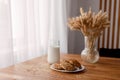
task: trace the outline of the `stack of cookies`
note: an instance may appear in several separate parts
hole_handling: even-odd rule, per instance
[[[73,59],[69,59],[67,60],[63,60],[59,63],[55,63],[54,66],[55,69],[59,70],[63,70],[72,71],[76,70],[76,68],[81,68],[81,65],[77,60]]]

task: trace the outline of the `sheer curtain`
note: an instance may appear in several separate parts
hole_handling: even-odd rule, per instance
[[[66,23],[67,15],[66,17],[67,12],[66,9],[67,5],[66,4],[66,0],[0,0],[0,60],[0,67],[4,67],[20,62],[36,57],[40,56],[47,53],[47,49],[49,38],[50,40],[51,33],[56,35],[52,38],[58,38],[56,39],[60,40],[60,45],[61,53],[67,53],[67,30]]]

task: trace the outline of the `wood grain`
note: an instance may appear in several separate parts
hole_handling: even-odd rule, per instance
[[[107,48],[109,48],[110,36],[110,27],[108,28],[107,37]],[[112,0],[109,0],[109,21],[111,21],[111,12]]]
[[[119,4],[118,11],[119,9],[118,14],[118,24],[117,28],[118,26],[117,33],[117,39],[116,44],[116,48],[119,48],[119,44],[120,40],[119,41],[120,33],[120,2],[119,0]]]
[[[114,36],[115,32],[115,29],[116,25],[115,27],[116,23],[115,25],[116,19],[116,0],[114,0],[114,10],[113,15],[113,19],[112,32],[112,44],[111,45],[113,50],[114,46],[114,38],[115,34]]]
[[[120,1],[118,0],[99,0],[99,10],[103,9],[101,10],[106,11],[108,11],[108,14],[110,23],[110,27],[108,28],[104,31],[103,32],[102,36],[100,38],[99,36],[98,43],[98,49],[101,48],[117,49],[120,48],[119,44],[120,42],[120,18],[119,20],[120,16]]]
[[[120,80],[120,59],[118,58],[113,58],[101,57],[99,61],[97,62],[99,63],[94,64],[86,63],[81,60],[80,55],[70,54],[62,54],[61,56],[61,60],[63,59],[67,59],[72,58],[77,59],[80,63],[81,61],[81,64],[85,66],[86,69],[84,71],[76,73],[65,73],[54,71],[49,68],[49,64],[47,62],[47,57],[45,56],[36,58],[28,61],[11,66],[3,69],[0,69],[0,80]]]
[[[105,29],[103,32],[102,45],[102,49],[104,47],[105,41]],[[107,6],[107,0],[104,0],[104,12],[106,12]]]
[[[99,8],[101,11],[102,9],[102,0],[100,0],[99,5],[100,3]]]
[[[99,0],[99,10],[102,10],[102,0]],[[100,36],[98,39],[98,51],[100,47]]]

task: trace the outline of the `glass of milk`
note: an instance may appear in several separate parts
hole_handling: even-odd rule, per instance
[[[51,40],[49,43],[48,50],[48,54],[47,59],[49,64],[57,63],[60,62],[60,42],[57,40]]]

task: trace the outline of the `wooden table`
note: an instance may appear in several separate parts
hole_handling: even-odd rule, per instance
[[[118,58],[113,58],[101,57],[99,61],[97,62],[99,63],[92,64],[83,62],[80,58],[80,55],[68,54],[63,54],[65,55],[61,55],[61,59],[63,59],[74,58],[78,60],[84,65],[86,69],[84,71],[76,73],[65,73],[54,71],[49,68],[49,63],[48,65],[46,58],[48,57],[44,56],[45,57],[40,57],[27,61],[26,62],[17,64],[3,69],[0,69],[0,80],[120,80],[120,59]]]

